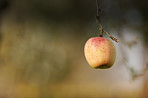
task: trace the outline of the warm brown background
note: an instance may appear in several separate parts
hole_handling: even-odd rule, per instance
[[[146,70],[146,66],[148,63],[148,40],[147,36],[148,32],[147,26],[148,14],[147,12],[148,8],[146,0],[102,0],[101,6],[104,11],[103,15],[101,16],[102,24],[109,33],[120,40],[120,42],[115,44],[117,52],[117,60],[112,68],[103,70],[91,68],[87,63],[84,56],[83,51],[84,43],[91,37],[99,35],[98,25],[95,20],[96,10],[96,0],[0,0],[0,98],[107,98],[144,98],[148,97],[148,82]]]

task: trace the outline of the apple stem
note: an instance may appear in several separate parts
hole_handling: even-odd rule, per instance
[[[100,35],[98,36],[103,37],[103,28],[101,24],[99,24]]]
[[[110,38],[114,41],[117,42],[118,42],[120,41],[116,38],[112,36],[106,31],[105,30],[102,26],[103,25],[99,24],[100,36],[101,37],[103,37],[103,33],[104,33]]]

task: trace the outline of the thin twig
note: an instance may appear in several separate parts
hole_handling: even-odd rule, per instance
[[[107,34],[106,35],[114,41],[117,42],[118,42],[120,41],[116,38],[112,36],[107,32],[103,29],[103,32]]]
[[[101,14],[101,9],[100,4],[100,0],[96,0],[97,11],[96,18],[96,22],[101,23],[101,18],[100,20]]]
[[[111,38],[113,41],[118,42],[120,41],[116,38],[112,36],[106,31],[104,29],[101,24],[99,24],[100,36],[101,38],[103,35],[104,32],[109,38]]]
[[[104,33],[110,38],[111,38],[113,41],[118,42],[120,41],[109,34],[109,33],[105,31],[101,24],[101,18],[100,20],[101,13],[102,11],[100,6],[100,2],[99,1],[101,0],[96,0],[97,10],[96,20],[99,24],[99,28],[100,32],[99,36],[102,37],[103,37],[103,33]]]
[[[98,36],[103,37],[103,28],[101,24],[99,24],[100,35]]]

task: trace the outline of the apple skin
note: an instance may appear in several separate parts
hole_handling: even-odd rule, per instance
[[[106,69],[112,67],[113,63],[114,64],[116,57],[116,49],[114,45],[109,39],[102,37],[92,37],[94,38],[90,38],[86,43],[84,48],[84,52],[86,59],[90,66],[96,69],[98,68],[102,69]]]

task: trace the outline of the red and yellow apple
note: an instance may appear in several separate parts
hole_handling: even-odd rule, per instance
[[[109,39],[102,37],[92,37],[94,38],[90,38],[86,43],[84,49],[84,53],[87,61],[90,66],[96,69],[97,68],[105,69],[108,68],[112,67],[113,63],[114,64],[116,56],[116,50],[114,45]]]

